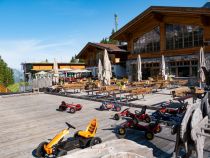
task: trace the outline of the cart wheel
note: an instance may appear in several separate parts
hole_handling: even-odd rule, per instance
[[[146,123],[150,123],[151,122],[151,118],[148,116],[146,116],[145,121]]]
[[[117,106],[116,109],[117,112],[121,111],[121,107]]]
[[[103,106],[102,105],[98,108],[101,110],[104,110]]]
[[[35,155],[40,158],[44,158],[46,154],[45,150],[44,149],[44,145],[49,143],[45,142],[41,142],[43,143],[40,143],[36,149]]]
[[[178,127],[177,125],[172,125],[171,130],[171,134],[174,135],[177,133]]]
[[[58,157],[62,156],[67,155],[67,151],[65,150],[59,149],[56,155]]]
[[[114,117],[115,120],[120,120],[120,115],[119,114],[115,114]]]
[[[154,133],[147,131],[146,133],[145,131],[145,136],[147,140],[152,140],[154,137]]]
[[[74,108],[70,108],[69,112],[71,113],[75,113],[76,111],[76,109]]]
[[[67,108],[63,106],[59,106],[59,110],[61,111],[65,111],[66,109]]]
[[[91,140],[89,145],[90,147],[96,145],[96,144],[100,144],[102,142],[101,138],[97,137],[93,137]]]
[[[122,127],[118,128],[117,127],[116,133],[118,138],[125,138],[126,134],[126,129]]]

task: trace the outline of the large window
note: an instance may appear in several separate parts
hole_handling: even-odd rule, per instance
[[[156,52],[160,51],[160,30],[159,26],[155,28],[151,31],[138,38],[134,40],[134,53],[152,52]]]
[[[184,25],[171,24],[167,24],[166,27],[166,49],[170,50],[174,49],[187,48],[193,47],[200,46],[203,44],[203,29],[198,26]]]

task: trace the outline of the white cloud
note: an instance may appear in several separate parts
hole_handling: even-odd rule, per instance
[[[22,63],[20,62],[38,62],[43,61],[46,59],[50,60],[48,61],[52,61],[55,57],[57,61],[62,62],[69,62],[69,61],[73,55],[78,53],[82,47],[81,42],[82,41],[79,42],[75,39],[66,40],[60,41],[52,41],[42,40],[30,39],[26,39],[24,40],[0,40],[0,54],[10,67],[19,69],[21,68],[20,64]]]

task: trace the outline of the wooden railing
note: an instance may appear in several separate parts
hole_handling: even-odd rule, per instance
[[[4,86],[0,84],[0,93],[6,93],[11,92],[9,89]]]

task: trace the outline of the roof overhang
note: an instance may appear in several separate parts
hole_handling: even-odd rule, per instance
[[[82,54],[84,54],[88,48],[93,47],[94,47],[100,50],[105,50],[105,48],[108,52],[109,53],[124,52],[126,53],[128,51],[119,48],[118,50],[114,50],[108,47],[103,46],[96,43],[88,42],[85,46],[79,53],[76,57],[79,58],[81,58]]]
[[[151,17],[159,22],[161,22],[166,14],[167,15],[173,14],[179,16],[187,15],[191,15],[206,16],[210,18],[210,9],[206,8],[185,7],[168,7],[156,6],[152,6],[140,14],[132,20],[125,25],[119,30],[110,36],[110,38],[115,40],[126,41],[127,38],[129,38],[129,34],[130,36],[132,30],[134,30],[135,26],[140,24],[148,20],[151,20]]]

